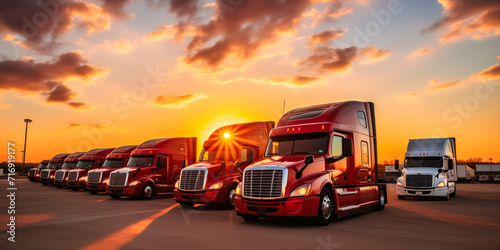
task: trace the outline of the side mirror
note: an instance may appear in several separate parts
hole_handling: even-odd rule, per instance
[[[304,163],[307,164],[309,164],[313,162],[314,160],[314,156],[312,155],[307,155],[304,159]]]
[[[453,159],[448,159],[448,169],[451,170],[454,168],[453,164],[453,162],[454,164]]]
[[[438,173],[442,173],[443,171],[443,169],[438,169]]]
[[[397,170],[399,170],[399,160],[395,160],[394,163],[394,168]]]
[[[181,165],[181,169],[182,169],[186,167],[186,160],[184,160],[186,159],[182,160]]]
[[[240,175],[244,174],[243,173],[241,169],[240,170],[241,163],[238,161],[237,160],[234,164],[234,168],[237,170]]]
[[[342,141],[342,156],[344,157],[348,157],[352,156],[352,139],[348,138],[343,138]]]

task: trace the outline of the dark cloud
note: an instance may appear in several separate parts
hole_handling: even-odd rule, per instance
[[[72,108],[76,110],[79,110],[88,108],[88,105],[86,103],[77,101],[70,101],[72,102],[68,102],[65,104]]]
[[[129,4],[133,0],[103,0],[102,8],[104,12],[105,12],[116,18],[120,18],[123,19],[132,17],[135,15],[125,12],[124,9],[125,5]]]
[[[315,34],[310,37],[309,42],[310,45],[314,45],[324,43],[328,43],[332,42],[335,38],[342,37],[346,30],[340,30],[330,29],[325,31]]]
[[[496,64],[483,71],[478,74],[477,75],[477,76],[490,79],[500,79],[500,65],[498,64]]]
[[[63,84],[60,84],[45,94],[47,95],[46,101],[50,103],[50,102],[55,103],[64,103],[69,101],[75,97],[76,93],[75,93],[69,88]]]

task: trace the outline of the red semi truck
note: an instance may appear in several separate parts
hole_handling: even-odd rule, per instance
[[[102,166],[105,160],[107,155],[115,149],[113,148],[101,148],[95,149],[89,151],[79,158],[79,160],[75,168],[69,171],[67,181],[67,186],[75,191],[86,188],[86,183],[88,171]]]
[[[137,148],[137,145],[130,145],[128,146],[124,146],[117,148],[107,155],[104,163],[101,168],[94,169],[89,171],[86,186],[87,190],[91,192],[89,193],[95,194],[106,191],[106,183],[108,179],[111,172],[117,169],[125,167],[130,157],[131,152]]]
[[[79,158],[85,154],[85,152],[76,152],[71,154],[65,159],[63,164],[61,168],[55,172],[54,183],[53,181],[54,186],[55,186],[59,188],[65,187],[67,186],[66,181],[67,183],[68,173],[69,171],[75,168],[79,160]]]
[[[203,149],[199,157],[199,162],[181,170],[180,180],[176,184],[174,194],[175,200],[185,207],[190,207],[194,204],[223,203],[234,206],[235,189],[241,181],[241,171],[253,162],[263,157],[269,136],[269,133],[274,126],[274,122],[250,122],[252,123],[235,124],[222,127],[214,131],[203,145]]]
[[[178,138],[171,138],[155,139],[147,141],[138,146],[132,153],[126,167],[111,172],[107,184],[107,191],[113,199],[118,199],[122,196],[140,196],[146,199],[150,199],[157,195],[169,195],[173,194],[174,184],[179,178],[181,169],[188,164],[196,162],[196,145],[197,141],[196,137],[180,137]]]
[[[38,166],[37,168],[32,168],[29,170],[28,177],[27,177],[30,181],[35,182],[41,181],[40,180],[40,171],[46,168],[50,160],[42,160]]]
[[[377,183],[377,147],[374,108],[373,103],[367,102],[348,101],[295,109],[286,113],[271,132],[266,151],[265,158],[246,168],[243,173],[243,181],[237,187],[235,200],[237,214],[247,220],[256,220],[260,217],[293,216],[313,217],[319,225],[327,225],[335,217],[343,216],[373,208],[382,209],[387,202],[385,185]]]
[[[66,153],[62,153],[55,156],[51,159],[49,163],[45,169],[41,170],[40,175],[40,180],[44,186],[46,186],[50,183],[53,183],[54,177],[56,170],[61,169],[62,165],[63,165],[64,161],[70,154]]]

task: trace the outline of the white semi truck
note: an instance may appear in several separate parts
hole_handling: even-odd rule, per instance
[[[429,139],[411,139],[408,144],[405,156],[404,166],[401,177],[398,178],[396,187],[397,193],[399,199],[405,199],[405,197],[440,197],[447,200],[451,197],[456,196],[457,168],[456,159],[456,147],[455,138],[433,138]]]
[[[464,164],[461,164],[457,165],[457,174],[458,182],[474,182],[475,174],[474,169]]]

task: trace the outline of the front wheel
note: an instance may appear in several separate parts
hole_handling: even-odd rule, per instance
[[[380,188],[379,191],[379,203],[377,209],[379,210],[383,210],[385,207],[386,201],[384,189]]]
[[[72,188],[73,191],[79,191],[81,189],[79,188]]]
[[[47,186],[49,184],[47,183],[41,183],[45,186]]]
[[[92,194],[98,194],[98,191],[96,190],[90,190],[88,191]]]
[[[142,195],[144,199],[152,199],[154,195],[154,188],[152,184],[150,183],[146,183],[148,184],[144,185],[143,191],[143,195]]]
[[[192,208],[194,204],[189,202],[179,202],[182,207],[187,209]]]
[[[59,185],[55,186],[58,188],[62,188],[63,187]]]
[[[326,188],[321,191],[318,209],[318,214],[316,218],[316,224],[320,225],[321,226],[325,226],[329,224],[334,216],[334,202],[332,193]]]
[[[456,197],[456,195],[457,189],[456,191],[457,188],[455,183],[454,191],[450,194],[450,197]]]
[[[110,197],[113,199],[120,199],[121,195],[114,194],[110,194]]]
[[[398,196],[398,199],[403,200],[405,199],[405,196]]]
[[[229,189],[227,199],[227,201],[226,201],[229,208],[234,208],[235,204],[236,188],[237,185],[233,184]]]

